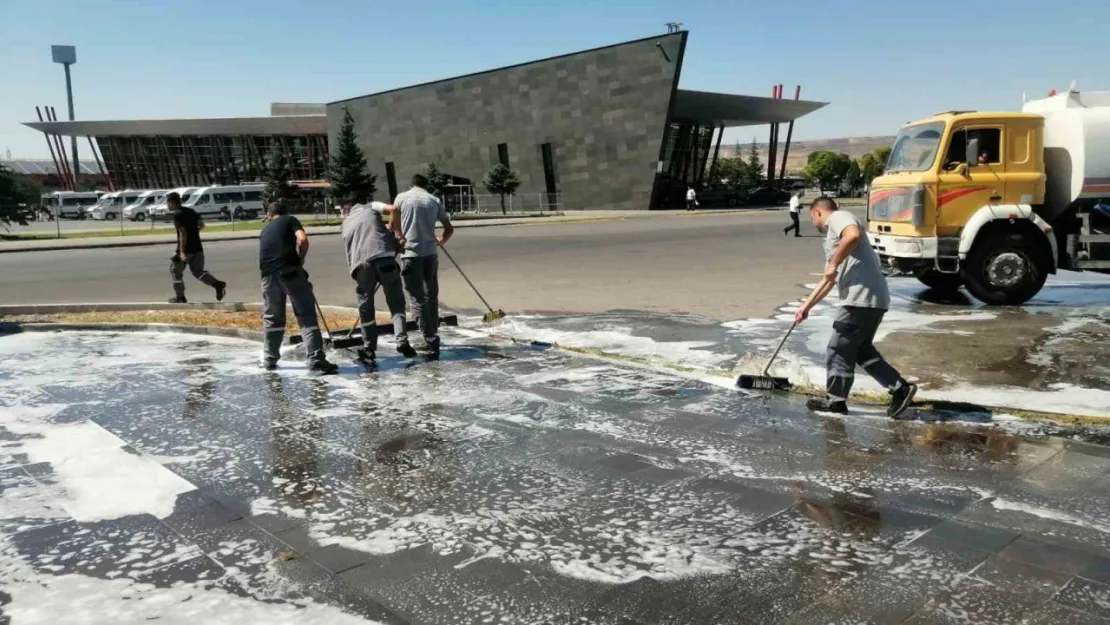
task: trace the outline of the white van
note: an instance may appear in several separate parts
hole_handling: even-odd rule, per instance
[[[193,193],[188,202],[183,204],[195,211],[203,217],[217,217],[224,219],[257,219],[263,212],[263,198],[264,184],[253,184],[233,186],[213,186],[200,188]]]
[[[123,209],[123,216],[133,221],[145,221],[150,215],[150,209],[160,201],[168,190],[161,189],[159,190],[149,190],[141,192],[132,202]]]
[[[179,187],[167,191],[165,195],[150,211],[150,216],[152,220],[163,220],[167,221],[172,220],[172,215],[168,207],[166,196],[174,192],[178,193],[181,199],[183,205],[187,202],[198,187]]]
[[[51,214],[57,217],[70,217],[78,219],[84,219],[86,215],[85,211],[88,207],[96,204],[103,192],[88,192],[57,191],[49,193],[42,194],[41,199],[44,206],[48,208]]]
[[[125,207],[134,201],[143,191],[139,190],[129,190],[112,192],[104,194],[97,203],[86,210],[86,216],[93,219],[110,221],[118,219],[123,213]]]

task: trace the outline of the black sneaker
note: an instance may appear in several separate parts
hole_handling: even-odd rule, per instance
[[[330,362],[325,359],[321,359],[312,362],[309,367],[310,371],[318,373],[322,375],[334,375],[338,373],[339,367],[335,364]]]
[[[438,357],[440,354],[440,346],[441,348],[440,338],[437,336],[426,340],[426,347],[428,354],[434,357]]]
[[[826,398],[815,398],[809,399],[806,403],[806,408],[812,411],[825,412],[839,414],[848,414],[848,409],[845,401],[833,400]]]
[[[416,350],[406,341],[402,341],[397,343],[396,348],[399,353],[406,358],[414,358],[417,354]]]
[[[168,299],[168,303],[173,304],[183,304],[187,303],[186,298],[182,297],[172,297]]]
[[[226,294],[227,282],[219,282],[214,285],[217,301],[222,301]]]
[[[356,359],[363,363],[372,365],[372,364],[376,363],[376,352],[364,348],[359,348],[356,352]]]
[[[261,369],[268,371],[273,371],[277,369],[277,361],[266,359],[261,362]]]
[[[918,389],[917,385],[903,382],[897,389],[892,392],[892,399],[887,411],[888,416],[897,420],[911,404],[911,402]]]

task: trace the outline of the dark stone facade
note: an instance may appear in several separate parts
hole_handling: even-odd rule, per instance
[[[648,209],[651,205],[663,139],[678,82],[687,34],[681,32],[333,103],[327,106],[329,139],[334,143],[346,107],[355,119],[355,128],[372,170],[378,177],[379,199],[388,195],[387,163],[392,163],[400,190],[406,189],[411,175],[424,170],[428,162],[435,161],[443,172],[471,180],[476,193],[487,193],[481,183],[486,172],[499,160],[498,144],[506,144],[510,167],[518,173],[522,183],[517,193],[544,193],[547,189],[541,146],[550,142],[556,188],[566,209]]]

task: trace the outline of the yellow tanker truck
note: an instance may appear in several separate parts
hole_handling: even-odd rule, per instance
[[[868,230],[873,246],[892,273],[910,273],[931,288],[952,291],[964,285],[973,296],[990,305],[1019,305],[1036,295],[1056,268],[1110,270],[1110,205],[1102,205],[1103,198],[1110,198],[1110,92],[1071,91],[1024,103],[1023,112],[948,112],[906,125],[897,135],[884,174],[873,181],[868,200]]]

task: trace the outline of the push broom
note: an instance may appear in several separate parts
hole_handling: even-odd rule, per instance
[[[737,381],[737,386],[742,389],[771,390],[790,390],[791,384],[787,378],[782,377],[770,376],[769,371],[774,361],[792,332],[797,325],[795,321],[788,330],[780,342],[760,375],[740,375]]]
[[[441,247],[441,249],[485,306],[489,312],[483,315],[483,322],[489,323],[505,317],[507,315],[500,309],[494,310],[463,271],[459,265],[447,250]]]

